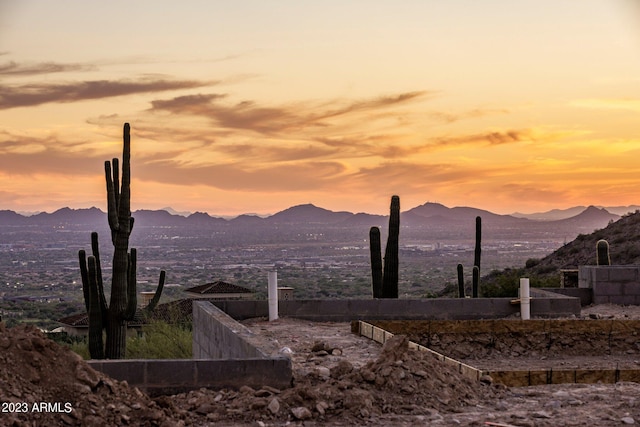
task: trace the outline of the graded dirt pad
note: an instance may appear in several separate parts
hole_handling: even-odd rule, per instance
[[[395,334],[406,334],[410,340],[456,360],[485,371],[515,371],[549,369],[558,370],[578,369],[601,370],[640,370],[640,319],[591,318],[587,316],[583,319],[488,320],[468,321],[372,321],[374,325]]]
[[[186,426],[322,426],[326,425],[413,426],[417,425],[462,426],[508,425],[513,426],[617,426],[640,422],[640,383],[554,385],[506,389],[494,384],[466,380],[431,356],[407,349],[405,337],[400,336],[382,346],[362,337],[351,334],[349,323],[317,323],[293,319],[282,319],[272,322],[260,319],[244,322],[246,326],[276,342],[282,351],[291,354],[295,378],[292,388],[278,390],[267,386],[255,390],[245,386],[239,390],[198,390],[188,393],[151,399],[133,387],[98,374],[71,352],[46,339],[39,331],[29,328],[0,329],[0,402],[37,402],[71,402],[72,412],[50,412],[0,413],[0,425],[33,426],[83,425]]]

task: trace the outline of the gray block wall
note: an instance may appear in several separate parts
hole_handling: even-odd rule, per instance
[[[622,305],[640,305],[640,266],[636,265],[627,265],[623,266],[579,266],[579,288],[588,288],[592,290],[593,300],[593,304],[604,304],[608,303]]]
[[[440,298],[436,299],[351,299],[329,300],[301,300],[279,301],[279,317],[293,317],[315,321],[327,321],[344,322],[356,320],[447,320],[496,319],[511,316],[520,312],[520,305],[512,303],[512,298]],[[531,317],[567,317],[572,315],[579,316],[581,309],[580,298],[532,289]],[[268,304],[267,300],[235,301],[210,301],[234,319],[241,320],[251,318],[268,316]]]
[[[194,358],[213,359],[267,358],[279,356],[278,350],[273,343],[254,333],[243,325],[239,323],[219,308],[207,301],[193,302],[193,334],[192,349]]]
[[[216,307],[207,302],[194,302],[193,341],[193,359],[169,360],[95,360],[87,361],[91,367],[121,381],[127,381],[131,386],[135,386],[153,396],[179,393],[202,388],[226,388],[237,389],[245,385],[258,389],[266,385],[277,388],[285,388],[290,386],[293,378],[291,360],[287,355],[280,355],[273,343],[262,337],[256,335]]]
[[[291,362],[289,358],[261,358],[218,360],[203,359],[195,360],[191,359],[171,360],[166,359],[158,360],[92,360],[87,362],[92,368],[120,381],[127,381],[130,386],[134,386],[152,396],[176,394],[204,388],[221,389],[225,388],[238,389],[244,385],[258,389],[265,385],[277,388],[285,388],[290,386],[292,379]]]

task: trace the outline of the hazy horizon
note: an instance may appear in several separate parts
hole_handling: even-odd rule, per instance
[[[329,209],[321,205],[310,202],[304,204],[287,206],[273,212],[268,212],[262,213],[249,211],[234,215],[227,215],[219,213],[200,210],[188,211],[177,210],[170,206],[143,208],[133,208],[132,213],[141,210],[148,210],[155,211],[164,210],[170,213],[178,215],[188,215],[196,213],[205,213],[212,217],[227,218],[234,218],[240,215],[254,215],[262,217],[268,217],[293,207],[310,204],[318,208],[325,209],[336,212],[349,212],[355,214],[361,213],[377,215],[388,215],[390,212],[382,213],[378,213],[362,211],[350,211],[346,209]],[[467,208],[487,210],[492,213],[504,215],[520,214],[525,215],[533,215],[549,213],[555,211],[565,211],[577,208],[582,208],[586,209],[591,206],[599,208],[621,209],[626,208],[637,208],[638,205],[604,206],[591,204],[587,205],[580,205],[563,208],[554,208],[543,211],[521,212],[500,213],[474,206],[449,206],[442,204],[447,208]],[[106,206],[102,207],[93,205],[95,206],[83,206],[77,207],[63,206],[47,211],[21,211],[17,210],[0,208],[0,210],[10,210],[25,216],[31,216],[40,213],[46,213],[50,214],[64,208],[74,209],[75,210],[96,208],[106,213]],[[428,203],[440,204],[441,203],[429,201],[415,206],[405,207],[401,207],[401,211],[404,212]]]
[[[236,216],[243,213],[272,214],[295,205],[310,203],[328,210],[388,214],[390,195],[399,194],[403,211],[430,201],[450,207],[469,206],[501,214],[534,213],[577,206],[628,206],[640,203],[640,139],[636,133],[640,100],[640,3],[633,0],[533,1],[379,2],[375,1],[269,2],[250,0],[241,3],[141,1],[131,3],[25,0],[0,4],[0,209],[28,212],[106,206],[103,162],[121,155],[122,123],[132,123],[132,204],[135,209],[159,209],[170,206],[177,211],[203,211],[218,216]]]

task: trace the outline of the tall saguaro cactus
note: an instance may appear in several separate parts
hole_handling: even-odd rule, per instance
[[[382,298],[398,298],[399,264],[399,240],[400,218],[400,203],[399,196],[395,195],[391,197],[389,228],[389,232],[385,251],[382,290]]]
[[[459,298],[464,298],[466,297],[465,292],[465,287],[463,271],[463,265],[459,263],[458,265],[457,263],[457,268],[458,290],[458,294]]]
[[[107,193],[108,220],[114,252],[112,265],[111,292],[109,305],[107,307],[103,285],[97,232],[92,233],[92,255],[87,257],[84,250],[79,251],[79,259],[85,304],[89,317],[89,346],[91,357],[95,359],[105,358],[112,359],[125,358],[127,322],[133,320],[137,306],[136,274],[137,256],[135,248],[129,249],[129,239],[134,222],[130,209],[130,180],[130,126],[125,122],[123,133],[122,180],[120,180],[119,162],[117,158],[105,162],[105,173]],[[166,272],[162,271],[154,300],[156,304],[163,289]],[[106,342],[103,341],[103,331],[106,331]]]
[[[481,248],[482,226],[482,221],[480,216],[477,216],[475,226],[475,239],[474,262],[474,266],[477,266],[480,271],[481,253]]]
[[[479,298],[479,280],[480,274],[481,252],[482,221],[480,216],[477,216],[475,223],[475,239],[474,262],[472,272],[472,298]],[[460,297],[464,298],[464,285],[463,268],[462,264],[457,264],[457,272],[459,292]]]
[[[372,288],[373,298],[382,298],[382,289],[383,275],[382,270],[383,268],[381,252],[380,228],[374,226],[370,228],[369,236],[372,278]]]
[[[400,207],[399,196],[394,195],[391,200],[389,224],[389,232],[386,245],[384,259],[384,267],[382,261],[381,254],[380,231],[378,227],[371,227],[369,235],[370,241],[370,249],[372,276],[372,289],[374,298],[398,298],[398,272],[399,258],[398,253],[400,221]]]

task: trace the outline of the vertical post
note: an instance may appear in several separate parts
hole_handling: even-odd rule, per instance
[[[526,320],[530,319],[530,284],[528,278],[520,278],[520,293],[521,315],[521,319]]]
[[[277,271],[269,271],[268,274],[268,297],[269,317],[269,321],[278,320],[278,300],[277,277]]]

